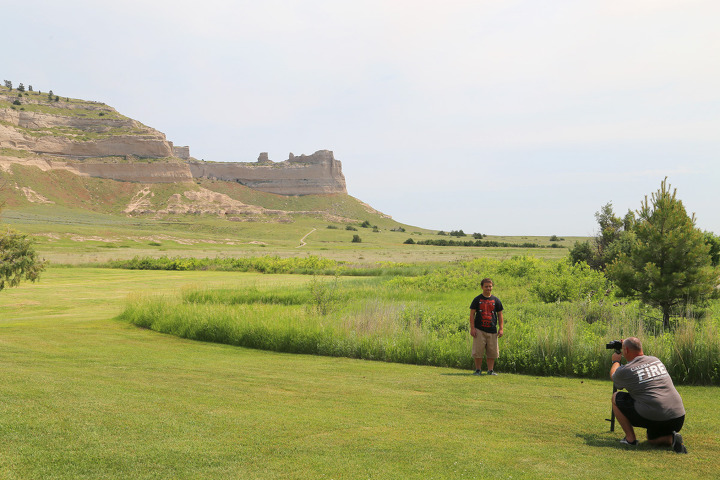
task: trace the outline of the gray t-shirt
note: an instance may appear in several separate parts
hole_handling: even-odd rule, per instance
[[[685,411],[681,397],[675,388],[671,378],[662,362],[657,357],[642,355],[616,370],[612,378],[616,387],[626,389],[635,401],[635,409],[643,417],[650,420],[659,421],[671,420],[685,415]]]

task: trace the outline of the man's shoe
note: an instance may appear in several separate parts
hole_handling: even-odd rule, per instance
[[[487,373],[487,375],[491,375],[496,376],[499,375],[493,371],[495,370],[489,370]]]
[[[638,444],[638,443],[637,439],[632,442],[630,442],[625,438],[623,438],[620,442],[621,444],[626,445],[633,446],[637,446]]]
[[[682,435],[673,431],[672,449],[677,453],[681,453],[686,454],[688,453],[683,441]]]
[[[473,374],[477,376],[482,375],[482,371],[478,369],[476,369]]]

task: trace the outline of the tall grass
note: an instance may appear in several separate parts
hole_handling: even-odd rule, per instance
[[[718,318],[715,309],[703,318],[682,319],[674,331],[657,331],[655,313],[636,302],[619,302],[601,276],[586,269],[521,257],[503,262],[494,260],[463,262],[416,277],[354,279],[334,277],[314,279],[303,287],[232,290],[189,289],[174,297],[138,297],[128,304],[121,318],[137,325],[187,338],[283,352],[338,356],[393,362],[463,368],[472,368],[468,317],[470,300],[479,292],[479,278],[491,275],[496,285],[495,292],[505,304],[505,335],[501,340],[501,357],[497,365],[502,371],[529,374],[606,378],[609,368],[609,353],[604,346],[611,340],[637,336],[643,341],[646,353],[660,357],[678,383],[720,384],[720,337]]]

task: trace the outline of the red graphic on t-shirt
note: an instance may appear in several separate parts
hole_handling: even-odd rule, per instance
[[[478,313],[480,314],[481,324],[482,327],[492,327],[495,309],[495,301],[492,299],[480,299],[478,309]]]

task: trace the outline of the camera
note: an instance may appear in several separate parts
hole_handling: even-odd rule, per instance
[[[606,344],[606,349],[614,349],[616,353],[621,353],[622,349],[622,341],[616,340],[614,340]]]

